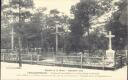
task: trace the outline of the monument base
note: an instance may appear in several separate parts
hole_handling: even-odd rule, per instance
[[[115,64],[115,51],[111,49],[107,50],[106,49],[106,54],[107,60],[106,58],[106,63],[109,67],[113,67]]]

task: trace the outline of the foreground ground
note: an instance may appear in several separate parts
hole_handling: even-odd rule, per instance
[[[1,80],[127,80],[127,68],[126,66],[117,70],[114,71],[110,70],[104,70],[88,69],[83,69],[77,68],[65,67],[49,66],[36,65],[24,64],[23,63],[23,67],[20,69],[18,68],[18,64],[16,63],[11,63],[1,62]]]

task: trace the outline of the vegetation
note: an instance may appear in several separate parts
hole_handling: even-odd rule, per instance
[[[113,38],[113,48],[117,50],[124,49],[125,49],[125,48],[127,45],[127,40],[128,32],[127,33],[128,28],[127,30],[128,26],[126,22],[127,22],[127,13],[126,7],[128,6],[127,0],[123,0],[122,2],[115,4],[119,6],[119,9],[114,13],[112,18],[111,18],[109,23],[108,23],[106,27],[108,31],[109,30],[113,32],[111,33],[115,35],[115,38]],[[122,16],[123,18],[121,21]],[[125,19],[126,21],[124,21]],[[124,16],[126,17],[123,17]]]
[[[59,32],[61,32],[58,37],[59,47],[59,48],[63,48],[64,51],[75,51],[77,52],[85,50],[92,50],[107,49],[107,40],[105,37],[105,32],[100,33],[101,29],[99,28],[92,28],[93,23],[91,21],[95,20],[101,16],[105,13],[106,13],[110,10],[112,5],[110,3],[114,0],[105,0],[99,1],[101,0],[94,1],[96,0],[90,0],[82,1],[71,7],[71,13],[73,14],[74,18],[69,18],[69,16],[65,15],[57,10],[55,9],[51,10],[48,14],[43,13],[47,10],[46,8],[42,8],[36,9],[34,7],[33,0],[10,0],[12,1],[8,4],[2,4],[2,14],[1,35],[1,44],[2,42],[1,48],[6,49],[4,48],[8,49],[11,48],[11,38],[12,26],[14,29],[14,47],[19,48],[43,48],[41,49],[47,52],[49,48],[53,48],[55,51],[55,30],[56,26],[59,26]],[[127,5],[126,0],[123,1],[125,2],[118,3],[117,6],[119,6],[119,10],[113,13],[112,18],[110,18],[108,24],[106,21],[106,25],[104,29],[109,30],[111,30],[113,35],[117,36],[113,39],[113,48],[116,49],[122,49],[126,46],[127,38],[126,39],[127,33],[127,25],[126,23],[122,23],[122,15]]]

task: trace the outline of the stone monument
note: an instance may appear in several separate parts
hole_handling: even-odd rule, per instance
[[[112,50],[112,38],[115,37],[115,36],[111,34],[111,31],[109,31],[109,33],[106,37],[109,39],[108,50],[106,50],[106,58],[107,56],[106,63],[109,65],[107,66],[113,67],[115,64],[114,65],[115,61],[114,63],[115,59],[114,61],[115,57],[115,52],[116,51]]]

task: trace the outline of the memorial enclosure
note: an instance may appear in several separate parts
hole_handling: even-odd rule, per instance
[[[17,63],[21,69],[23,64],[29,64],[49,66],[53,66],[74,67],[83,68],[102,69],[104,70],[109,69],[116,70],[125,66],[127,66],[128,62],[128,37],[127,10],[128,4],[127,0],[78,0],[63,2],[62,4],[56,4],[53,2],[50,3],[54,4],[54,7],[46,6],[47,5],[42,3],[37,0],[2,0],[1,17],[2,15],[1,22],[1,62],[6,62]],[[63,7],[63,3],[66,3]],[[40,4],[42,5],[37,5],[37,3]],[[42,1],[44,0],[39,0]]]

